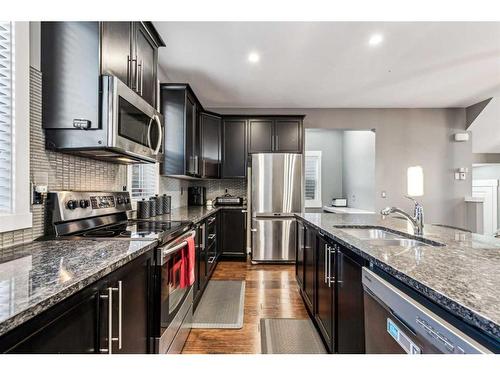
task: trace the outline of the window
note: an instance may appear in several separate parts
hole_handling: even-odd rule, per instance
[[[148,199],[150,197],[158,193],[159,165],[157,164],[137,164],[129,166],[129,182],[128,184],[130,191],[133,202],[144,198]]]
[[[305,206],[310,208],[315,207],[322,207],[321,190],[321,163],[322,151],[305,151]]]
[[[30,210],[29,164],[30,151],[29,145],[29,22],[0,22],[0,232],[2,232],[31,227],[32,221]]]

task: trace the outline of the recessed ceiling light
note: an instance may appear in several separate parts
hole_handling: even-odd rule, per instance
[[[259,62],[260,58],[260,55],[256,52],[251,52],[248,56],[248,61],[252,63],[256,63]]]
[[[383,39],[384,39],[382,34],[374,34],[370,37],[369,41],[369,45],[372,46],[376,46],[382,43]]]

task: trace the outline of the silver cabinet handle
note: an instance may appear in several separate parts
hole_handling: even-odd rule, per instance
[[[163,138],[163,135],[161,122],[159,116],[155,114],[153,117],[157,125],[158,135],[158,142],[154,151],[154,155],[156,155],[158,154],[161,147],[162,142]]]
[[[210,234],[209,236],[208,234],[208,239],[211,240],[215,238],[216,236],[216,234]]]
[[[328,246],[329,245],[325,244],[324,249],[324,275],[325,273],[324,279],[324,283],[327,284],[328,284],[328,277],[329,273],[328,268],[329,270],[328,263],[328,257],[329,251]]]
[[[279,137],[277,134],[275,137],[276,141],[275,139],[275,149],[278,150],[279,150]]]
[[[101,299],[107,299],[108,301],[108,348],[104,349],[100,349],[100,352],[105,353],[112,354],[112,322],[113,324],[112,315],[112,288],[108,288],[108,293],[100,296]]]
[[[257,229],[253,228],[251,228],[250,231],[253,232],[257,232]]]
[[[118,326],[119,324],[118,333],[118,345],[119,349],[122,349],[122,325],[123,309],[123,305],[122,300],[123,302],[122,293],[123,295],[122,290],[123,290],[122,285],[122,280],[118,281],[118,291],[119,303],[119,307]]]
[[[215,256],[213,257],[211,257],[208,259],[208,263],[212,264],[214,261],[215,260]]]
[[[144,71],[143,60],[141,60],[139,65],[140,67],[140,94],[142,97],[143,93],[143,81]]]
[[[126,82],[129,87],[131,84],[131,69],[132,71],[131,62],[132,64],[131,56],[129,55],[127,55],[127,82]]]
[[[135,71],[134,79],[135,83],[134,91],[137,93],[139,93],[139,67],[137,57],[137,55],[135,59],[133,59],[135,67],[134,71]]]
[[[207,220],[208,224],[212,224],[216,219],[216,217],[213,217]]]
[[[330,265],[328,273],[329,275],[328,279],[329,281],[329,286],[331,287],[335,282],[336,277],[332,275],[332,270],[334,270],[335,264],[334,262],[333,267],[332,266],[332,258],[335,259],[335,255],[337,247],[337,245],[334,245],[333,248],[329,248],[329,263]],[[332,256],[333,254],[333,258]]]
[[[241,210],[242,213],[247,213],[249,211],[245,210]]]

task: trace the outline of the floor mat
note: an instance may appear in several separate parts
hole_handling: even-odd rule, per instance
[[[243,327],[244,304],[245,288],[245,281],[236,281],[210,280],[194,314],[192,328],[203,328],[205,329],[216,328],[239,329]]]
[[[261,350],[263,354],[327,354],[325,348],[312,322],[308,319],[287,319],[279,318],[277,319],[261,319],[260,323],[261,343]]]

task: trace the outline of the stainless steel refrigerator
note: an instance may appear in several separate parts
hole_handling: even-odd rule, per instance
[[[296,231],[296,222],[293,213],[303,211],[303,158],[301,154],[280,153],[252,154],[252,168],[250,173],[251,205],[251,253],[253,262],[281,262],[286,263],[295,261]]]

